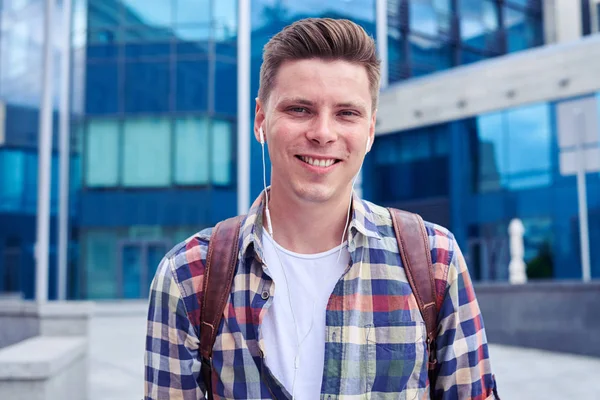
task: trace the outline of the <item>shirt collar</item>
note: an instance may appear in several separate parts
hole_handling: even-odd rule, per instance
[[[247,252],[251,249],[263,260],[263,254],[262,235],[265,223],[264,218],[265,191],[263,191],[256,199],[252,205],[242,226],[243,238],[240,254],[245,256]],[[381,239],[375,219],[375,216],[368,203],[364,200],[359,198],[355,191],[353,192],[352,209],[352,218],[349,224],[348,235],[349,242],[353,242],[359,239],[356,235],[356,232],[366,237]],[[349,248],[355,248],[352,244]]]

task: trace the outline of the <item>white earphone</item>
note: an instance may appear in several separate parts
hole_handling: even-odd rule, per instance
[[[269,207],[269,203],[268,192],[266,182],[266,172],[265,151],[264,146],[265,142],[265,138],[262,126],[259,129],[259,140],[261,145],[262,151],[263,175],[263,180],[265,196],[265,212],[267,223],[267,228],[269,233],[273,238],[273,231],[270,214]]]

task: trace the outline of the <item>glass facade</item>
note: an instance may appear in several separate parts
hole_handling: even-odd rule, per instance
[[[137,298],[146,296],[149,282],[160,259],[173,245],[205,227],[234,214],[236,210],[235,170],[236,166],[237,66],[237,1],[233,0],[120,0],[87,0],[85,99],[84,114],[80,121],[83,152],[80,264],[83,268],[79,280],[80,296],[90,298]]]
[[[457,238],[467,258],[472,275],[477,280],[507,280],[510,257],[508,228],[512,218],[520,218],[525,226],[525,258],[529,279],[581,279],[577,185],[575,175],[562,173],[558,129],[568,129],[562,133],[572,137],[574,126],[560,128],[557,109],[571,98],[557,102],[531,104],[419,129],[378,136],[365,165],[364,188],[366,197],[380,204],[399,207],[421,213],[425,218],[449,227]],[[590,248],[600,243],[600,172],[592,171],[587,174],[587,191]],[[600,127],[600,94],[580,97],[597,104],[586,117]],[[592,278],[600,278],[600,257],[591,252]],[[600,147],[599,143],[592,143],[590,149]],[[448,207],[448,221],[443,207]],[[595,140],[600,143],[599,130]]]
[[[544,45],[542,0],[525,1],[509,0],[388,0],[387,5],[388,31],[388,58],[390,83],[435,72],[517,51]]]
[[[143,298],[162,255],[175,244],[236,212],[238,3],[234,0],[74,0],[72,48],[73,130],[71,175],[69,289],[70,298]],[[525,247],[529,278],[578,278],[579,231],[575,177],[561,175],[556,112],[557,103],[542,103],[488,113],[462,120],[377,137],[363,168],[364,197],[377,203],[409,209],[452,229],[464,250],[477,280],[506,280],[508,275],[508,225],[514,216],[522,219],[526,229]],[[37,198],[37,110],[41,88],[43,0],[0,0],[0,98],[6,105],[5,134],[9,141],[0,144],[0,290],[34,296],[34,250]],[[542,0],[387,0],[389,78],[391,83],[543,45]],[[348,18],[362,25],[371,36],[376,36],[376,0],[363,0],[286,2],[277,0],[251,0],[251,109],[258,89],[263,45],[286,25],[306,17]],[[54,147],[52,173],[50,296],[56,296],[56,214],[58,206],[58,153]],[[600,242],[600,174],[587,174],[591,244]],[[251,198],[262,191],[261,145],[251,139]],[[600,277],[600,256],[592,254],[592,277]],[[59,92],[59,52],[55,53],[54,91]],[[59,1],[55,19],[62,18]]]
[[[15,292],[29,298],[34,297],[34,251],[37,203],[38,155],[37,143],[38,137],[39,103],[41,97],[44,0],[2,0],[0,4],[0,109],[0,215],[0,292]],[[58,167],[59,159],[57,141],[55,137],[52,151],[50,173],[52,182],[50,195],[49,292],[50,299],[56,297],[56,217],[59,205],[58,180]],[[69,248],[72,256],[76,254],[77,244],[74,233],[77,229],[77,212],[79,204],[80,156],[74,145],[71,154],[70,172],[71,176],[69,214],[71,225]],[[53,50],[53,102],[58,105],[58,92],[60,85],[60,75],[59,62],[62,55],[57,41]],[[62,2],[57,2],[54,16],[55,20],[60,20],[62,13]],[[53,116],[53,128],[56,133],[59,125],[56,111]],[[68,293],[73,297],[75,285],[70,284]],[[70,261],[69,270],[72,281],[74,263]],[[59,36],[62,24],[58,24],[55,33]],[[75,58],[72,65],[78,65]]]

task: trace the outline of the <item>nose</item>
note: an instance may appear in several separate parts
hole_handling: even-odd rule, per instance
[[[322,146],[328,144],[335,142],[337,139],[337,135],[332,118],[324,114],[322,114],[313,119],[313,122],[309,128],[306,135],[307,139],[314,143]]]

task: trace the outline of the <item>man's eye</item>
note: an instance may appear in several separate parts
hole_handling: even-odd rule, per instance
[[[341,111],[340,114],[344,116],[355,116],[358,114],[353,111],[349,111],[348,110],[344,111]]]
[[[297,113],[303,113],[307,112],[307,109],[303,107],[294,107],[290,108],[290,111]]]

